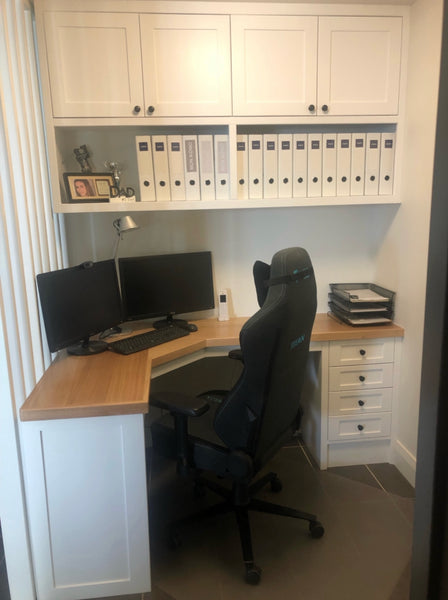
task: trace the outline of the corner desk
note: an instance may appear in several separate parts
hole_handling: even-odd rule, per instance
[[[151,587],[144,429],[144,414],[149,411],[148,401],[151,379],[200,358],[225,354],[239,343],[239,332],[247,317],[239,317],[223,322],[212,319],[196,321],[199,331],[145,351],[126,356],[110,352],[86,357],[70,356],[61,351],[20,409],[26,493],[31,543],[38,600],[75,600],[149,591]],[[371,462],[388,462],[393,434],[393,406],[397,399],[399,358],[403,329],[396,324],[354,328],[337,322],[325,314],[317,314],[313,329],[308,373],[303,398],[305,412],[301,427],[304,441],[320,468],[337,465]],[[149,327],[143,323],[134,327]]]

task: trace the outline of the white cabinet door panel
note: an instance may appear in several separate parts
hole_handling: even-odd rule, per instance
[[[319,22],[319,51],[318,100],[318,113],[336,116],[343,115],[376,115],[397,114],[398,110],[401,58],[401,35],[402,21],[401,17],[320,17]],[[327,111],[321,107],[328,106]]]
[[[360,364],[393,362],[394,358],[394,338],[389,339],[369,340],[356,340],[337,343],[333,341],[330,345],[330,355],[329,353],[330,366],[338,366]]]
[[[343,391],[347,390],[371,388],[392,387],[393,381],[393,363],[384,364],[361,366],[329,367],[329,391]]]
[[[124,14],[57,12],[45,12],[45,31],[53,117],[132,117],[134,107],[142,105],[143,93],[138,15]]]
[[[309,114],[308,106],[316,103],[317,39],[317,17],[279,16],[231,16],[232,36],[233,114],[238,115],[300,115]]]
[[[144,14],[140,16],[145,106],[145,114],[152,114],[156,117],[171,116],[211,116],[231,114],[231,85],[229,17],[225,15],[166,15]],[[154,107],[154,111],[148,111],[149,106]]]
[[[329,417],[328,436],[329,441],[342,441],[381,437],[389,437],[391,429],[391,413],[385,413],[381,414],[373,414],[348,417]]]

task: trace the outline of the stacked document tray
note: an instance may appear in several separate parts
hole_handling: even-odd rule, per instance
[[[336,319],[353,326],[363,326],[379,324],[386,324],[392,322],[393,317],[395,293],[387,289],[371,283],[334,283],[330,285],[331,292],[329,294],[329,314]]]

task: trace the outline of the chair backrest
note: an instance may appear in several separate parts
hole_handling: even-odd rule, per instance
[[[244,365],[241,376],[217,411],[214,424],[216,433],[229,448],[243,450],[251,455],[258,469],[280,447],[295,425],[300,408],[300,394],[305,374],[312,328],[316,311],[316,287],[313,269],[308,253],[303,248],[288,248],[278,252],[273,256],[269,274],[267,295],[259,311],[248,320],[241,330],[240,341]]]

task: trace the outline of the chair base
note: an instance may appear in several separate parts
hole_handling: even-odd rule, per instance
[[[169,538],[171,547],[176,548],[180,545],[180,539],[178,533],[178,529],[187,524],[195,523],[209,517],[213,517],[234,511],[238,526],[245,569],[245,579],[247,583],[254,585],[259,584],[261,577],[261,570],[254,562],[249,516],[251,510],[309,521],[309,532],[312,538],[317,539],[324,535],[324,528],[315,515],[291,508],[262,500],[252,497],[270,482],[272,492],[279,492],[282,488],[281,482],[276,474],[272,472],[262,477],[251,485],[235,483],[231,491],[215,482],[200,476],[195,477],[195,493],[202,495],[204,488],[208,488],[224,498],[224,502],[219,503],[201,511],[172,522],[170,526]]]

